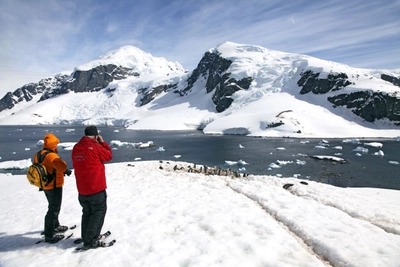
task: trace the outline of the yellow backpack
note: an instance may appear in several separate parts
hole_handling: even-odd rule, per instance
[[[38,152],[34,155],[38,158],[37,163],[34,163],[28,167],[27,176],[27,178],[30,184],[40,188],[38,189],[42,189],[45,187],[53,181],[55,177],[55,171],[51,174],[49,174],[46,168],[42,163],[45,157],[48,153],[52,153],[52,151],[47,150],[46,152],[41,155],[40,153],[41,151]]]

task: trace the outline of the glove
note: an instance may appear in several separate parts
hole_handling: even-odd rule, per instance
[[[70,176],[72,172],[71,170],[67,169],[64,173],[64,175]]]

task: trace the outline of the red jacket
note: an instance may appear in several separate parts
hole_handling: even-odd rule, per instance
[[[104,162],[110,161],[112,158],[112,151],[109,145],[105,142],[99,143],[94,139],[84,136],[80,140],[73,148],[72,153],[72,161],[75,174],[77,187],[79,194],[84,195],[91,195],[102,191],[107,188]]]

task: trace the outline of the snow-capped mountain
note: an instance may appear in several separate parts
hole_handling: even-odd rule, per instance
[[[155,57],[133,46],[126,46],[108,53],[98,59],[79,66],[68,76],[57,75],[58,81],[39,88],[33,84],[26,85],[37,90],[26,90],[25,86],[7,94],[0,102],[0,124],[88,124],[124,126],[130,129],[181,130],[200,129],[209,134],[242,134],[256,136],[327,137],[387,137],[400,136],[400,75],[400,70],[375,70],[361,69],[304,55],[274,51],[258,46],[226,42],[206,52],[195,69],[189,73],[178,63]]]

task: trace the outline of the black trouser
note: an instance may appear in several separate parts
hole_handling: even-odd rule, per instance
[[[53,237],[54,233],[55,233],[54,229],[60,225],[58,217],[60,212],[62,200],[62,195],[63,189],[64,188],[60,187],[59,188],[55,188],[51,190],[44,190],[44,192],[48,202],[48,210],[45,217],[44,229],[46,238],[47,237]]]
[[[107,195],[105,190],[98,193],[91,195],[79,195],[78,199],[82,208],[81,236],[85,245],[90,245],[97,239],[100,234],[104,221],[107,209]]]

